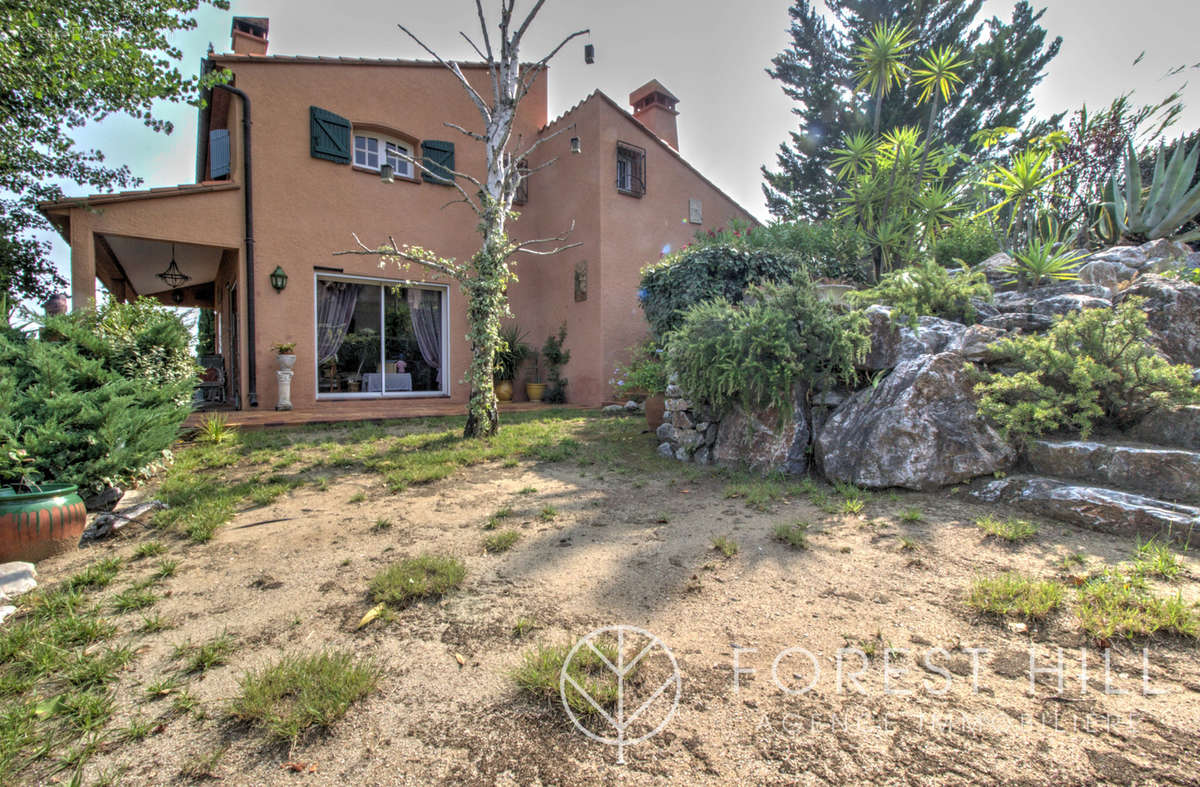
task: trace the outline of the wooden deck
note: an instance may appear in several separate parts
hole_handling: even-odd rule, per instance
[[[197,428],[203,420],[216,413],[222,414],[230,425],[248,428],[325,424],[360,421],[383,421],[397,419],[465,415],[466,404],[440,400],[393,399],[365,401],[327,401],[318,409],[278,411],[268,408],[258,408],[238,411],[224,410],[194,412],[185,422],[185,428]],[[501,414],[544,409],[553,406],[540,403],[512,402],[500,404]],[[580,405],[557,405],[557,407],[570,407],[585,409]]]

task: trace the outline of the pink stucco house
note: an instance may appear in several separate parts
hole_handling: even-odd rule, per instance
[[[466,402],[465,370],[469,359],[464,301],[456,286],[417,266],[381,268],[374,258],[332,255],[353,246],[352,232],[369,244],[389,238],[464,259],[476,250],[475,215],[464,205],[445,206],[457,193],[397,157],[397,151],[474,174],[484,170],[483,149],[445,126],[446,121],[471,127],[478,114],[452,75],[435,62],[268,55],[267,19],[236,17],[230,54],[209,54],[203,66],[232,71],[231,90],[215,88],[200,115],[195,184],[67,199],[41,206],[71,247],[72,296],[76,308],[91,300],[97,278],[114,298],[150,296],[175,305],[212,309],[216,317],[220,396],[237,408],[273,407],[277,399],[273,343],[297,343],[292,402],[297,409],[327,413],[353,401],[360,412],[402,416],[414,397]],[[629,95],[632,112],[597,90],[553,120],[547,115],[546,78],[541,78],[522,103],[514,131],[528,141],[572,124],[575,128],[540,147],[531,168],[555,157],[558,162],[531,177],[512,233],[517,239],[557,235],[574,222],[573,240],[582,245],[556,257],[523,259],[509,294],[516,320],[535,345],[566,323],[571,401],[592,405],[608,398],[611,370],[648,331],[637,298],[640,267],[689,242],[697,230],[754,218],[687,163],[678,150],[676,97],[654,80]],[[487,83],[483,64],[461,64],[470,82]],[[394,169],[390,182],[380,176],[387,163]]]

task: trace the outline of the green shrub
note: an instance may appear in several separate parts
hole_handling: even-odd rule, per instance
[[[653,341],[647,341],[632,349],[632,356],[627,366],[618,365],[614,371],[614,375],[609,381],[614,390],[614,395],[622,401],[632,394],[636,393],[653,395],[665,393],[668,377],[664,355],[664,350]]]
[[[693,397],[723,412],[738,403],[751,411],[774,406],[783,420],[791,416],[795,389],[802,384],[822,390],[854,376],[854,364],[869,350],[865,316],[860,312],[842,312],[816,296],[812,283],[802,279],[786,285],[768,283],[750,288],[744,302],[735,305],[723,299],[701,303],[685,312],[681,326],[668,337],[668,367],[679,376],[679,385]]]
[[[789,253],[760,249],[752,250],[725,245],[687,248],[643,269],[639,294],[643,310],[655,336],[662,337],[679,325],[686,310],[704,301],[721,298],[735,304],[740,302],[747,287],[765,281],[788,282],[802,269],[799,259]]]
[[[131,304],[112,303],[95,310],[85,310],[47,320],[41,339],[8,330],[0,331],[0,485],[20,483],[22,479],[76,484],[86,493],[131,482],[164,457],[188,412],[197,367],[188,352],[188,330],[166,309],[144,300]]]
[[[1150,334],[1139,298],[1129,298],[1114,310],[1094,309],[1068,314],[1058,320],[1047,334],[1023,336],[1000,343],[1000,351],[1012,356],[1017,371],[986,373],[976,387],[980,413],[998,427],[1002,434],[1016,442],[1071,427],[1086,438],[1098,424],[1131,425],[1154,408],[1199,400],[1189,366],[1172,365],[1145,342]]]
[[[966,323],[973,321],[976,312],[970,299],[977,298],[991,302],[992,292],[982,272],[972,272],[964,267],[960,272],[952,273],[931,259],[926,262],[885,274],[875,287],[849,294],[851,301],[862,305],[881,304],[893,307],[893,320],[906,320],[915,326],[918,317],[931,316]]]
[[[697,233],[695,242],[686,248],[717,246],[731,246],[744,249],[763,249],[793,254],[798,258],[802,268],[812,277],[850,280],[864,283],[870,280],[869,244],[861,232],[851,224],[831,221],[820,222],[786,221],[752,227],[733,219],[728,227]]]
[[[1000,248],[992,223],[988,217],[976,217],[954,221],[946,228],[940,232],[933,246],[933,254],[937,263],[944,267],[974,266],[999,252]]]

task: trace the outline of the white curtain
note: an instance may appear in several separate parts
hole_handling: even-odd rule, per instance
[[[407,297],[413,328],[421,355],[426,364],[435,369],[435,380],[440,381],[441,337],[441,316],[440,312],[441,298],[438,292],[408,288]]]
[[[345,339],[350,323],[355,311],[361,286],[342,282],[321,282],[318,300],[318,365],[323,365],[336,356]]]

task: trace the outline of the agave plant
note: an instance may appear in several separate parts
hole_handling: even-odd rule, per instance
[[[1023,249],[1014,252],[1014,265],[1007,267],[1004,272],[1015,275],[1014,281],[1024,286],[1039,286],[1044,279],[1049,280],[1067,281],[1079,278],[1074,264],[1087,256],[1087,252],[1077,253],[1063,247],[1057,240],[1033,237]]]
[[[1182,227],[1200,216],[1200,183],[1192,185],[1200,158],[1200,141],[1188,151],[1182,140],[1168,160],[1161,143],[1149,188],[1144,188],[1138,156],[1131,142],[1127,144],[1123,190],[1115,174],[1107,188],[1110,199],[1103,203],[1097,229],[1102,236],[1152,240],[1167,238],[1184,242],[1200,240],[1200,230],[1180,233]]]

